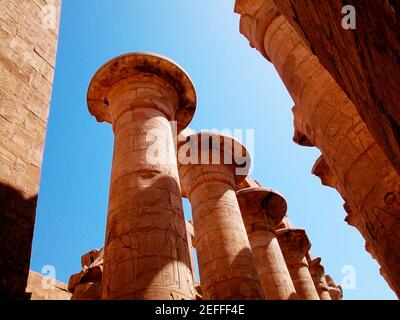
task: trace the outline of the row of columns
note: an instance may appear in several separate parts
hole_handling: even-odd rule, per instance
[[[149,54],[134,53],[118,57],[108,62],[95,75],[88,90],[88,104],[90,112],[100,121],[110,122],[115,136],[106,231],[101,292],[102,299],[195,299],[194,264],[189,251],[196,245],[203,299],[320,299],[306,257],[311,247],[304,230],[295,228],[277,229],[286,215],[287,206],[283,197],[275,191],[256,187],[239,190],[247,176],[251,160],[245,147],[232,138],[211,133],[195,133],[188,136],[175,153],[174,140],[188,125],[194,114],[196,103],[196,94],[191,80],[181,68],[166,58]],[[189,230],[183,215],[182,194],[186,195],[191,203],[194,231]],[[190,156],[191,161],[183,161]]]
[[[311,51],[299,33],[295,30],[281,13],[280,8],[274,0],[258,0],[252,1],[236,0],[236,12],[241,15],[240,30],[249,39],[251,46],[257,48],[263,56],[273,64],[295,103],[293,110],[295,131],[294,141],[303,146],[317,146],[323,156],[317,161],[314,172],[322,178],[323,183],[334,187],[346,201],[345,209],[349,214],[346,220],[358,229],[366,241],[366,248],[379,263],[381,267],[381,272],[393,290],[400,296],[400,239],[398,235],[400,231],[400,177],[372,136],[354,105]]]

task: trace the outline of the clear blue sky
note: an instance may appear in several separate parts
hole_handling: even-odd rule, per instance
[[[113,135],[109,125],[97,123],[87,110],[86,91],[92,76],[103,63],[120,54],[135,51],[149,51],[164,55],[178,62],[192,78],[197,89],[198,105],[191,127],[196,130],[207,129],[255,129],[254,177],[265,186],[279,190],[287,198],[289,209],[288,215],[295,225],[306,229],[311,240],[313,257],[320,256],[327,272],[340,284],[344,265],[353,265],[356,271],[356,289],[345,291],[345,299],[394,299],[395,296],[379,273],[379,267],[364,249],[364,242],[358,232],[343,221],[345,214],[342,200],[335,190],[322,186],[318,178],[309,173],[319,154],[318,149],[299,147],[292,140],[293,132],[292,101],[275,70],[255,49],[250,48],[247,41],[239,32],[239,17],[233,13],[234,1],[196,0],[89,0],[64,0],[63,4],[56,71],[47,137],[32,256],[31,269],[40,272],[44,265],[55,265],[58,280],[67,282],[70,275],[80,270],[80,256],[89,250],[103,246],[113,143]],[[186,216],[190,214],[186,203]]]

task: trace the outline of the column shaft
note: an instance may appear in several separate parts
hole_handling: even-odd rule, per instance
[[[139,108],[122,115],[115,128],[115,143],[109,203],[105,251],[105,267],[103,281],[103,297],[109,299],[113,298],[134,299],[191,299],[193,294],[192,289],[192,279],[184,219],[177,172],[176,168],[171,164],[174,160],[155,166],[149,164],[146,160],[146,152],[152,143],[146,141],[146,132],[156,129],[163,133],[161,137],[173,150],[173,141],[170,125],[164,115],[159,110],[148,108]]]
[[[262,298],[261,288],[249,242],[243,222],[236,196],[235,189],[234,169],[228,166],[212,164],[208,165],[192,165],[183,167],[181,173],[183,185],[188,186],[195,184],[188,193],[192,207],[193,221],[196,237],[197,252],[203,296],[205,300],[216,299],[258,299]]]
[[[251,245],[264,291],[265,298],[269,300],[279,300],[296,299],[297,295],[291,277],[275,234],[274,226],[269,222],[267,218],[264,218],[265,224],[265,230],[262,225],[263,221],[259,221],[260,225],[260,229],[249,226],[248,229],[248,234]],[[246,227],[248,225],[245,220]]]
[[[316,258],[316,259],[309,261],[309,266],[310,272],[316,288],[321,300],[332,300],[329,292],[329,288],[325,277],[324,267],[320,264],[321,259],[320,258]]]
[[[282,229],[277,231],[278,240],[280,245],[288,268],[297,293],[299,299],[304,300],[320,300],[318,293],[316,289],[312,278],[310,272],[306,256],[308,250],[306,242],[304,230],[298,229]]]
[[[271,189],[267,189],[259,187],[252,187],[243,189],[237,192],[237,197],[251,247],[256,264],[258,274],[259,274],[265,298],[268,300],[284,300],[297,298],[296,292],[280,247],[275,232],[275,224],[282,220],[286,213],[287,209],[287,204],[283,197]]]

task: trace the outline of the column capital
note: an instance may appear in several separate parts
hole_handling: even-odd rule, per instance
[[[182,189],[183,196],[189,196],[194,189],[205,182],[214,181],[220,181],[230,184],[235,191],[238,187],[248,175],[251,164],[251,157],[244,145],[232,137],[211,132],[200,132],[191,134],[186,137],[186,142],[178,144],[178,166],[180,170]],[[188,179],[184,178],[189,174],[197,179]],[[196,171],[195,175],[192,170]]]
[[[321,264],[321,258],[319,257],[316,258],[308,262],[310,270],[311,275],[319,278],[323,277],[325,272],[324,268]]]
[[[253,188],[246,188],[241,190],[236,193],[241,210],[242,215],[246,214],[250,214],[253,212],[264,212],[267,216],[271,218],[274,224],[276,225],[281,222],[286,215],[287,209],[287,204],[285,198],[278,192],[272,189],[265,188],[259,187]]]
[[[310,249],[311,248],[311,244],[306,233],[304,229],[294,228],[287,228],[283,229],[276,230],[276,235],[281,246],[283,251],[295,250],[305,256]]]
[[[249,41],[250,46],[255,48],[268,60],[270,60],[264,48],[264,37],[269,27],[281,14],[280,10],[275,4],[273,0],[253,0],[249,1],[243,0],[236,0],[235,7],[235,12],[241,15],[240,24],[240,31]]]
[[[161,86],[164,90],[172,93],[177,97],[171,120],[178,121],[178,132],[187,127],[193,117],[196,107],[196,92],[193,84],[190,78],[182,68],[170,59],[151,53],[129,53],[117,57],[104,64],[95,74],[89,86],[87,96],[87,101],[90,113],[100,122],[111,122],[111,118],[108,98],[107,96],[112,88],[123,81],[127,81],[131,83],[149,82],[149,79]]]

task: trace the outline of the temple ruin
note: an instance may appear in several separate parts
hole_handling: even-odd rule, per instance
[[[283,195],[269,186],[262,186],[249,173],[251,157],[245,145],[231,137],[210,132],[193,132],[189,124],[195,116],[197,100],[195,87],[189,76],[179,65],[165,57],[150,53],[128,53],[106,62],[94,75],[89,85],[87,96],[88,112],[99,122],[109,123],[115,135],[104,247],[82,254],[81,269],[71,276],[68,284],[48,282],[44,276],[29,270],[30,257],[45,137],[55,63],[61,0],[27,0],[22,7],[14,0],[0,0],[0,129],[2,138],[0,144],[0,299],[77,300],[343,300],[343,290],[325,270],[321,257],[312,257],[312,240],[304,229],[291,223],[287,214],[288,205]],[[316,13],[329,17],[337,14],[340,22],[342,1],[333,0],[321,7],[315,7],[311,0],[236,0],[235,12],[240,15],[240,31],[268,62],[273,64],[294,102],[294,142],[302,146],[319,148],[321,155],[311,170],[323,184],[337,190],[344,200],[346,222],[357,229],[365,239],[366,249],[379,264],[382,275],[396,294],[400,297],[400,215],[399,114],[394,106],[399,94],[400,45],[394,17],[400,18],[398,5],[378,0],[383,8],[379,16],[360,12],[360,23],[365,26],[356,42],[349,34],[340,35],[332,20],[312,19]],[[42,7],[50,3],[57,8],[53,28],[44,28],[40,20]],[[372,36],[370,54],[367,47],[367,18],[373,27],[387,19],[381,41]],[[192,221],[185,221],[182,198],[187,198],[191,205]],[[345,54],[353,55],[354,65],[342,59]],[[316,32],[323,24],[326,28],[319,37]],[[388,82],[378,80],[385,70]],[[200,282],[196,281],[195,268],[199,270]],[[363,12],[375,9],[370,3]],[[193,248],[197,253],[197,267],[193,254]],[[389,49],[381,50],[383,42]],[[148,153],[156,147],[157,153]]]

